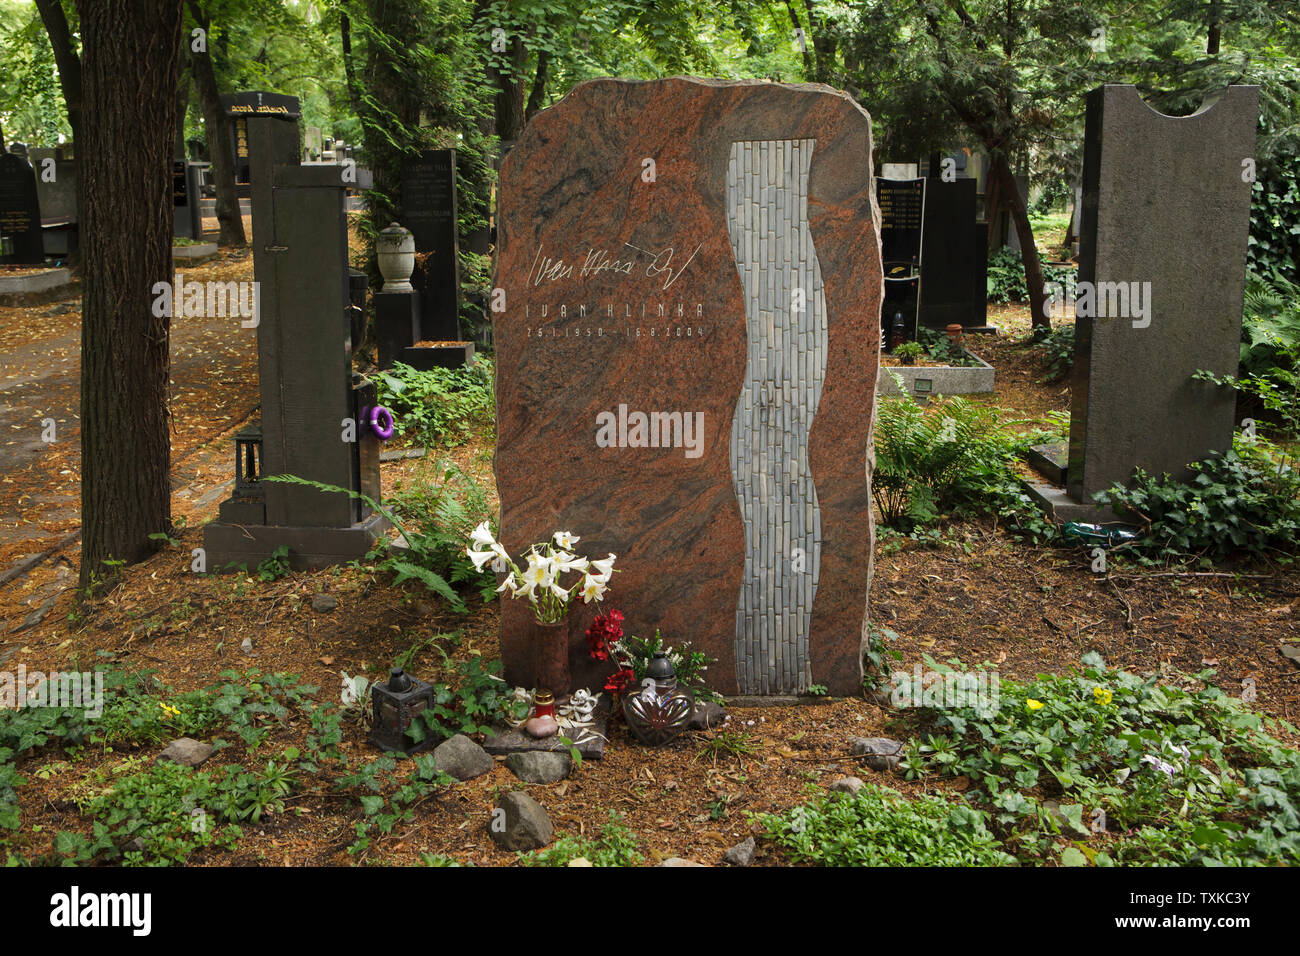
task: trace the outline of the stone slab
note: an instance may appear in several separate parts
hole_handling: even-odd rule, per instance
[[[1188,464],[1231,447],[1236,393],[1192,377],[1200,369],[1226,376],[1237,372],[1252,185],[1243,179],[1244,163],[1254,158],[1259,89],[1235,85],[1188,117],[1165,117],[1146,104],[1134,86],[1105,85],[1089,93],[1085,130],[1079,283],[1106,284],[1105,309],[1077,319],[1074,351],[1068,489],[1074,499],[1087,502],[1095,492],[1130,481],[1135,467],[1186,480]],[[1140,293],[1145,308],[1134,308],[1134,288]]]
[[[295,570],[315,570],[361,558],[369,551],[378,537],[387,528],[387,521],[374,512],[363,521],[352,526],[339,528],[225,524],[213,521],[204,527],[204,544],[209,572],[218,573],[236,570],[243,564],[251,571],[281,546],[289,547],[288,563]]]
[[[914,366],[881,366],[878,373],[878,394],[884,396],[898,396],[902,394],[892,373],[897,373],[902,380],[905,392],[922,401],[932,395],[946,395],[985,394],[994,392],[995,369],[985,361],[972,353],[966,353],[979,362],[979,366],[940,366],[936,367]]]
[[[540,739],[534,738],[516,728],[496,728],[495,732],[486,736],[482,745],[489,754],[496,755],[535,751],[568,753],[569,745],[560,742],[556,736]],[[599,760],[603,758],[609,731],[610,701],[608,696],[603,694],[593,715],[592,731],[598,735],[575,746],[583,758]]]
[[[1068,469],[1068,441],[1062,441],[1046,443],[1030,447],[1026,456],[1027,464],[1052,484],[1063,487],[1066,485]]]
[[[594,80],[578,85],[559,104],[538,114],[501,166],[496,287],[505,291],[506,312],[494,315],[499,435],[495,465],[502,506],[501,538],[515,554],[563,529],[582,537],[578,550],[591,557],[618,554],[613,590],[604,602],[625,612],[627,632],[690,641],[719,660],[708,672],[712,686],[723,693],[798,694],[815,682],[842,696],[860,690],[873,533],[869,480],[882,282],[868,115],[845,94],[823,86],[679,78],[651,81]],[[531,686],[540,670],[525,601],[503,602],[501,650],[508,682]],[[627,428],[628,412],[659,415],[655,445]],[[569,628],[572,655],[582,656],[584,628],[598,608],[581,606]]]
[[[1110,523],[1122,520],[1116,513],[1109,508],[1082,501],[1069,494],[1065,488],[1045,481],[1022,480],[1021,485],[1034,503],[1049,516],[1059,522]]]

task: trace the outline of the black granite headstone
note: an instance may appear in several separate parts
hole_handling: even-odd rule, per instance
[[[919,303],[926,182],[924,178],[901,180],[876,178],[877,196],[881,214],[881,251],[884,274],[884,294],[881,313],[882,329],[882,342],[890,342],[891,327],[898,316],[902,316],[905,339],[915,339]]]
[[[173,160],[173,179],[174,237],[197,240],[202,237],[201,215],[197,185],[197,177],[192,165],[183,160]]]
[[[11,153],[0,156],[0,243],[0,263],[39,264],[44,261],[40,211],[34,170],[24,157]]]
[[[245,91],[221,96],[222,108],[231,119],[231,138],[234,149],[237,185],[246,186],[250,182],[251,170],[247,119],[251,116],[268,116],[285,120],[297,120],[301,115],[299,98],[295,96],[262,91]],[[248,195],[248,189],[241,190],[241,195]]]
[[[425,339],[441,341],[458,341],[461,337],[458,318],[459,298],[458,230],[455,150],[430,150],[404,165],[402,175],[403,224],[414,234],[418,261],[410,282],[420,293],[422,317],[420,335]]]
[[[987,262],[981,262],[976,227],[976,184],[974,179],[961,178],[946,183],[940,178],[931,178],[926,187],[922,252],[927,263],[921,285],[920,322],[929,328],[942,329],[951,323],[970,328],[985,326],[985,281]]]

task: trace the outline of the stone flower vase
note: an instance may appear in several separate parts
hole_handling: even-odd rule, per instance
[[[413,233],[394,222],[379,233],[376,242],[376,249],[378,266],[384,279],[383,292],[411,292],[413,288],[409,280],[415,266],[415,243]]]
[[[534,655],[537,677],[537,690],[550,690],[558,701],[570,693],[569,655],[569,629],[567,617],[554,624],[543,624],[530,616],[528,638],[535,648]]]

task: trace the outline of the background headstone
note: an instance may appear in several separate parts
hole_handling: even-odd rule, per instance
[[[421,336],[425,340],[456,341],[461,339],[458,320],[459,292],[458,230],[455,150],[427,150],[417,159],[404,164],[401,177],[403,214],[402,222],[415,236],[417,264],[411,279],[412,284],[419,293],[422,311]]]
[[[1232,85],[1218,101],[1187,117],[1166,117],[1149,108],[1132,85],[1104,85],[1089,94],[1087,105],[1079,282],[1150,283],[1149,318],[1079,317],[1076,327],[1067,485],[1071,498],[1087,505],[1095,492],[1130,480],[1134,467],[1185,479],[1187,464],[1231,447],[1235,401],[1232,390],[1192,379],[1198,370],[1235,375],[1238,361],[1252,184],[1243,180],[1243,161],[1254,157],[1259,88]]]
[[[32,167],[23,156],[11,152],[0,156],[0,238],[11,251],[7,254],[0,254],[0,262],[19,264],[41,264],[44,260],[41,219],[35,175]]]
[[[359,423],[362,406],[374,404],[374,385],[356,386],[351,366],[350,304],[345,189],[335,167],[299,165],[298,124],[266,115],[249,116],[253,227],[265,238],[254,245],[254,274],[260,293],[259,323],[256,328],[261,402],[262,468],[265,475],[288,474],[333,485],[379,499],[378,440]],[[384,522],[363,503],[340,493],[326,493],[294,484],[264,483],[265,526],[215,522],[205,527],[205,545],[212,570],[239,561],[253,568],[281,545],[288,545],[293,567],[321,567],[365,555]],[[344,440],[343,421],[357,422],[354,442]]]
[[[582,537],[578,550],[593,557],[619,555],[608,606],[624,611],[628,632],[646,636],[659,627],[669,643],[688,640],[718,660],[707,677],[722,693],[786,694],[822,683],[835,695],[860,691],[873,532],[869,476],[881,276],[871,164],[871,118],[846,95],[825,86],[673,79],[645,82],[602,79],[583,83],[534,119],[501,167],[496,286],[505,291],[506,312],[496,315],[498,442],[495,466],[501,500],[501,538],[515,553],[563,528]],[[508,682],[532,686],[541,663],[526,601],[503,601],[501,648]],[[655,447],[640,447],[635,413],[678,414],[703,432],[660,427]],[[582,631],[598,607],[579,607],[570,629],[570,675],[579,687],[592,678],[577,667],[586,656]],[[620,436],[597,444],[602,415],[624,418]]]
[[[881,311],[882,336],[887,343],[894,316],[902,314],[907,339],[915,339],[920,296],[926,187],[925,178],[891,179],[883,178],[876,180],[876,193],[881,215],[880,244],[884,275],[884,300]]]
[[[986,326],[986,292],[987,258],[982,255],[978,232],[985,228],[976,223],[976,181],[968,177],[945,183],[941,178],[930,177],[926,183],[922,252],[926,265],[921,283],[919,315],[922,325],[939,330],[955,322],[969,329]]]

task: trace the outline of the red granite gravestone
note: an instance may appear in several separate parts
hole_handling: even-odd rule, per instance
[[[506,308],[496,315],[498,446],[495,464],[502,509],[500,539],[515,555],[561,529],[582,537],[575,551],[596,559],[615,552],[618,570],[603,605],[580,606],[568,621],[569,687],[602,687],[602,667],[589,664],[582,632],[598,610],[618,607],[629,633],[647,638],[659,627],[670,645],[689,640],[719,661],[708,673],[710,686],[726,694],[793,695],[820,683],[837,695],[860,691],[873,534],[869,487],[882,280],[879,229],[872,179],[870,117],[846,95],[824,86],[674,79],[644,82],[599,79],[581,85],[534,119],[501,168],[497,286]],[[501,646],[508,682],[533,687],[544,655],[526,600],[503,601]]]

